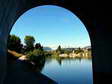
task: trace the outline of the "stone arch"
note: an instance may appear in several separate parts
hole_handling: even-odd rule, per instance
[[[54,5],[59,6],[65,8],[69,10],[79,17],[82,22],[84,23],[87,28],[87,30],[89,33],[89,35],[91,31],[90,30],[87,24],[86,23],[86,18],[85,18],[83,13],[81,11],[79,7],[74,8],[74,6],[72,5],[67,4],[69,3],[62,1],[64,0],[57,1],[59,0],[55,1],[56,0],[52,1],[47,2],[49,1],[34,1],[28,0],[30,1],[25,0],[15,1],[16,0],[10,1],[7,0],[6,2],[8,3],[4,3],[2,2],[4,5],[3,9],[4,8],[5,10],[6,5],[7,7],[5,11],[3,10],[4,14],[3,12],[3,15],[0,15],[4,17],[4,20],[2,17],[0,17],[2,21],[2,19],[3,19],[2,26],[4,28],[0,29],[0,34],[3,35],[0,39],[2,39],[2,41],[0,41],[1,45],[2,44],[0,51],[4,57],[4,62],[3,60],[4,67],[2,64],[3,71],[2,69],[3,73],[1,75],[3,74],[4,75],[6,71],[6,61],[7,59],[6,60],[7,56],[6,58],[7,44],[7,39],[10,32],[12,28],[12,27],[18,18],[24,13],[30,9],[41,5]],[[11,11],[10,9],[11,7]],[[6,20],[6,24],[5,22]],[[2,78],[1,79],[2,81]]]
[[[7,38],[13,25],[18,18],[26,11],[34,7],[41,5],[47,5],[47,4],[60,6],[65,8],[71,11],[76,14],[85,25],[88,31],[90,36],[92,49],[93,63],[93,74],[95,83],[99,82],[98,83],[100,84],[101,82],[102,81],[98,80],[102,78],[105,79],[105,75],[112,73],[112,69],[111,64],[112,64],[111,59],[112,58],[109,52],[111,50],[111,46],[110,47],[109,43],[112,44],[109,37],[111,36],[110,33],[111,33],[108,26],[109,23],[106,22],[106,20],[108,20],[105,16],[109,17],[109,15],[104,12],[103,9],[108,12],[103,6],[102,4],[100,8],[98,3],[98,6],[95,1],[96,0],[92,0],[87,3],[85,2],[87,1],[81,2],[83,1],[79,0],[79,2],[72,0],[4,0],[0,0],[0,24],[0,54],[0,83],[2,84],[6,73],[6,69],[7,65],[6,61],[7,57],[6,58],[7,42]],[[101,73],[100,75],[102,74],[101,78],[99,78],[99,73]],[[107,48],[110,49],[110,50],[106,50]],[[107,81],[103,80],[104,81],[107,83]],[[97,77],[98,81],[96,79]],[[82,2],[83,4],[80,3]],[[105,61],[106,59],[106,63]],[[108,34],[105,34],[106,33]]]

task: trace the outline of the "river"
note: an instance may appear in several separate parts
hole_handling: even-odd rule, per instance
[[[59,60],[50,58],[48,59],[47,59],[43,68],[41,72],[45,75],[54,80],[59,84],[93,84],[93,80],[92,69],[92,60],[90,59],[83,59],[85,58],[81,59],[82,58],[78,59],[80,58],[75,59],[77,58],[70,59],[66,58],[67,59],[57,59]]]

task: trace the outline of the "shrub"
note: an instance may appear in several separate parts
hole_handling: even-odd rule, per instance
[[[34,50],[29,52],[27,55],[28,60],[35,62],[37,62],[40,58],[44,57],[44,52],[38,49],[36,49]]]

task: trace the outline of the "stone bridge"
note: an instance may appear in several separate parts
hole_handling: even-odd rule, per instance
[[[89,0],[87,3],[86,0],[0,0],[0,84],[3,84],[3,82],[7,73],[7,53],[6,55],[7,47],[7,38],[14,24],[19,17],[28,10],[35,7],[42,5],[55,5],[63,7],[69,10],[79,17],[86,27],[90,37],[92,49],[92,58],[93,70],[93,74],[94,84],[103,84],[111,81],[112,71],[112,57],[109,53],[111,52],[112,46],[112,38],[111,36],[112,30],[110,30],[109,26],[111,26],[110,21],[109,23],[110,15],[110,11],[108,6],[106,6],[106,4],[108,5],[108,3],[103,4],[103,0],[101,4],[101,2],[95,2],[95,0]]]

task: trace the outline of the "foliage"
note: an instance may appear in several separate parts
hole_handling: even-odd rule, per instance
[[[43,51],[43,48],[40,43],[36,43],[35,45],[35,49],[38,49]]]
[[[60,44],[56,50],[57,51],[61,51],[61,47]]]
[[[56,50],[56,54],[58,55],[62,53],[62,50],[60,44]]]
[[[40,58],[44,56],[44,52],[38,49],[36,49],[34,50],[29,52],[27,55],[28,60],[35,62],[37,62],[39,58]]]
[[[34,44],[35,40],[33,36],[25,36],[24,41],[26,45],[26,51],[30,51],[34,49]]]
[[[44,54],[47,58],[47,56],[51,56],[53,54],[49,51],[48,53],[48,51],[44,51]]]
[[[67,50],[63,50],[64,55],[65,54],[69,54],[68,55],[73,52],[70,52],[72,51]]]
[[[75,50],[76,55],[77,54],[83,52],[84,52],[81,48],[77,48],[79,49]]]
[[[21,41],[19,37],[15,35],[9,35],[8,40],[7,44],[8,43],[8,45],[7,45],[8,49],[13,50],[19,52],[21,51],[23,44],[22,46]]]

